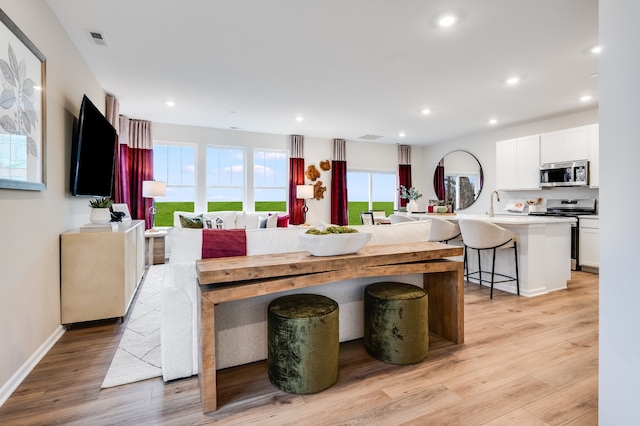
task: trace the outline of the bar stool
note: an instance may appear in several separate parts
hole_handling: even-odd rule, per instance
[[[268,374],[270,382],[282,391],[295,394],[311,394],[327,389],[335,383],[338,377],[339,349],[339,310],[337,302],[327,297],[313,294],[296,294],[277,298],[270,303],[267,311],[268,335]]]
[[[458,239],[461,235],[460,227],[457,223],[434,217],[429,218],[431,225],[429,237],[429,241],[447,243],[452,240]]]
[[[365,289],[364,296],[364,347],[372,357],[384,362],[394,364],[412,364],[420,362],[427,356],[429,340],[428,329],[428,295],[422,288],[409,284],[394,282],[382,282],[368,285]]]
[[[366,212],[360,212],[360,216],[362,225],[374,225],[374,217],[373,212],[368,211]]]
[[[412,217],[407,215],[397,214],[391,214],[389,217],[391,225],[392,224],[406,222],[413,222],[417,220]]]
[[[517,290],[517,294],[520,295],[516,235],[512,232],[493,223],[484,220],[460,219],[459,223],[465,248],[464,256],[465,274],[467,282],[470,276],[477,274],[477,278],[471,277],[477,279],[480,285],[484,282],[491,284],[490,297],[492,300],[494,283],[498,283],[516,281]],[[515,277],[495,272],[496,249],[509,249],[514,249]],[[484,250],[492,250],[491,280],[486,280],[482,278],[481,256],[480,253]],[[475,249],[478,254],[478,271],[469,272],[467,255],[468,249]],[[495,281],[495,275],[506,279]]]

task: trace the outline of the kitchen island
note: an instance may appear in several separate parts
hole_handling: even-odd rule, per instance
[[[567,217],[500,215],[492,217],[485,215],[459,214],[452,215],[422,214],[409,215],[420,220],[427,220],[434,216],[451,221],[456,221],[462,219],[475,219],[488,221],[510,230],[517,235],[519,275],[520,281],[520,294],[524,296],[536,296],[567,288],[567,281],[571,279],[571,225],[577,219]],[[496,271],[510,275],[515,276],[512,250],[498,250],[496,257]],[[494,288],[516,294],[516,282],[495,283]],[[491,260],[489,251],[484,251],[482,255],[483,270],[490,270]],[[473,250],[468,257],[472,272],[477,269],[477,254]],[[463,244],[461,242],[451,242],[457,244]]]

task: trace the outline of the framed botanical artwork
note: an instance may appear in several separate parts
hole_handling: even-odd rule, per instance
[[[0,156],[0,188],[30,190],[46,190],[46,145],[45,141],[46,117],[45,88],[46,58],[4,12],[0,8]]]

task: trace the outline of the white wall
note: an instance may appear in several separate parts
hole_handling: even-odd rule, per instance
[[[640,193],[637,176],[640,169],[640,49],[638,44],[640,29],[637,22],[640,15],[640,2],[624,0],[600,0],[600,42],[603,47],[600,62],[600,157],[601,173],[600,254],[600,318],[599,425],[640,425],[640,405],[637,398],[640,381],[640,341],[637,336],[640,322],[640,280],[636,266],[640,236],[640,228],[635,222],[634,213],[640,211]],[[625,223],[621,214],[631,214]]]
[[[59,235],[88,221],[90,210],[86,199],[76,199],[69,196],[69,170],[73,117],[78,115],[82,96],[85,92],[100,108],[104,105],[104,93],[44,0],[0,0],[0,7],[41,51],[46,57],[46,114],[46,151],[47,191],[25,191],[0,189],[0,325],[0,403],[4,402],[22,378],[44,352],[62,333],[60,322],[60,276]]]
[[[153,123],[153,139],[157,141],[179,142],[197,144],[197,162],[199,181],[204,182],[206,144],[247,147],[247,164],[253,164],[252,148],[289,149],[288,135],[280,135],[177,125],[162,123]],[[307,224],[315,225],[322,223],[329,223],[331,218],[330,202],[331,184],[331,171],[322,171],[319,167],[320,161],[332,160],[332,139],[305,137],[304,147],[305,168],[313,163],[321,173],[319,180],[326,189],[321,200],[308,200]],[[346,141],[348,170],[385,171],[398,172],[398,147],[394,145],[357,141]],[[414,185],[422,192],[426,190],[424,179],[423,148],[415,146],[412,150],[412,178]],[[206,211],[206,192],[202,183],[197,197],[195,211]],[[247,167],[248,171],[248,180],[251,180],[251,167]],[[252,194],[248,194],[248,203],[252,205]],[[316,183],[307,179],[308,184]],[[425,197],[420,202],[424,204]]]
[[[455,150],[461,150],[468,151],[476,157],[482,166],[484,174],[484,185],[477,201],[466,209],[459,211],[463,213],[483,214],[489,210],[490,195],[496,188],[496,176],[495,142],[520,137],[532,135],[590,124],[598,123],[598,109],[591,109],[586,111],[534,122],[522,125],[494,130],[425,147],[422,161],[425,166],[425,199],[436,199],[433,187],[433,173],[439,161],[448,153]],[[500,202],[495,204],[495,212],[502,212],[506,206],[508,200],[514,199],[525,200],[531,198],[598,198],[598,190],[587,188],[554,188],[537,191],[500,191]]]

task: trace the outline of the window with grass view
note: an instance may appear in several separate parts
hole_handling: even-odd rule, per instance
[[[349,225],[356,225],[361,224],[360,212],[376,210],[385,211],[385,217],[393,213],[397,191],[396,176],[396,172],[347,172],[347,179]]]
[[[271,150],[255,149],[254,154],[254,205],[255,211],[280,212],[285,212],[287,209],[287,183],[288,165],[287,152],[280,150]]]
[[[155,216],[155,226],[173,226],[173,211],[183,211],[194,212],[196,178],[195,159],[196,146],[191,144],[159,143],[154,143],[153,156],[154,180],[166,182],[166,197],[155,201],[159,213]]]
[[[245,148],[217,146],[208,145],[206,149],[206,183],[207,211],[243,211],[243,205],[245,186]]]

